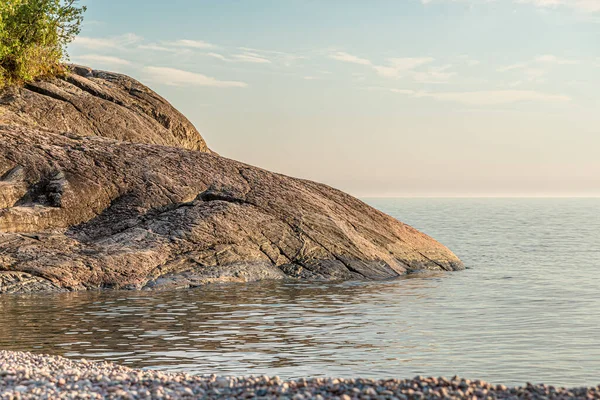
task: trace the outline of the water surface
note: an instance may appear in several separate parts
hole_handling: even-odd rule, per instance
[[[187,291],[157,293],[147,292],[106,292],[19,296],[0,296],[0,349],[22,350],[114,361],[130,366],[233,375],[264,374],[286,377],[319,376],[411,377],[415,375],[459,375],[484,379],[495,383],[522,384],[527,381],[570,386],[600,384],[600,200],[600,199],[367,199],[369,203],[431,235],[453,249],[470,269],[455,273],[437,273],[385,282],[357,282],[330,284],[272,282],[229,286],[210,286]]]

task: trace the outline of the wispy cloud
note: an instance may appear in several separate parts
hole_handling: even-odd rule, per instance
[[[508,65],[497,68],[497,71],[502,72],[517,71],[524,80],[531,82],[542,82],[547,72],[547,66],[554,65],[576,65],[581,63],[581,61],[577,60],[563,58],[553,55],[546,54],[538,56],[531,60],[526,62],[522,62]]]
[[[316,70],[318,71],[313,71],[313,74],[311,75],[304,76],[303,79],[306,80],[310,81],[319,80],[330,79],[331,72],[326,70]],[[356,76],[355,74],[352,75]]]
[[[516,4],[527,4],[542,8],[565,8],[588,13],[600,12],[600,0],[421,0],[421,3],[426,4],[445,2],[447,2],[481,4],[496,2],[500,1],[509,2]]]
[[[529,64],[530,63],[514,63],[516,64],[512,64],[504,66],[498,68],[497,71],[501,72],[505,72],[513,70],[522,69],[526,68]]]
[[[98,38],[82,36],[77,36],[73,42],[74,45],[94,50],[103,49],[121,49],[133,44],[137,43],[143,40],[143,38],[132,33],[127,33],[129,34],[105,38]]]
[[[524,102],[568,102],[572,100],[569,96],[564,95],[525,90],[491,90],[475,91],[453,92],[437,92],[417,91],[406,89],[397,89],[393,88],[384,90],[417,98],[429,98],[440,101],[457,102],[465,105],[476,106],[482,106],[503,105]]]
[[[579,11],[595,13],[593,12],[600,12],[600,0],[516,0],[515,3],[523,3],[530,4],[534,5],[538,7],[551,8],[562,7],[574,9]]]
[[[271,60],[260,55],[255,53],[247,53],[235,54],[227,56],[220,53],[212,52],[207,53],[202,53],[202,55],[220,60],[226,62],[239,62],[243,63],[264,64],[272,64]]]
[[[273,64],[280,64],[287,67],[290,67],[295,64],[299,61],[308,59],[307,55],[296,54],[274,50],[269,50],[253,48],[245,47],[239,47],[238,50],[241,50],[245,53],[254,53],[260,57],[270,60]]]
[[[267,50],[244,47],[222,47],[203,40],[189,39],[181,39],[168,41],[150,42],[144,42],[143,38],[132,33],[124,35],[111,37],[89,37],[83,36],[77,37],[73,44],[80,47],[92,50],[130,50],[134,49],[152,52],[160,52],[190,55],[195,54],[214,58],[226,62],[261,64],[276,64],[281,66],[290,67],[300,60],[307,59],[304,55],[295,54],[272,50]]]
[[[498,69],[499,72],[517,71],[520,78],[526,81],[531,82],[543,82],[546,75],[546,70],[539,68],[529,67],[526,65],[518,64],[520,65],[515,65],[504,67]]]
[[[255,49],[243,47],[237,47],[234,52],[226,52],[226,48],[224,52],[215,52],[203,53],[202,55],[214,58],[226,62],[231,62],[261,64],[274,64],[289,67],[293,65],[296,61],[308,58],[304,56],[276,51]]]
[[[207,56],[218,59],[224,61],[231,61],[223,55],[218,53],[211,52],[204,54]]]
[[[469,55],[462,55],[458,57],[458,58],[460,62],[465,64],[470,67],[473,67],[481,64],[481,61],[478,60]]]
[[[407,89],[399,89],[392,88],[388,89],[384,89],[384,90],[389,91],[395,93],[412,96],[417,96],[417,94],[418,92],[413,90]],[[369,89],[376,90],[381,90],[378,88],[371,88]]]
[[[181,39],[183,40],[167,41],[163,41],[156,43],[139,44],[136,48],[143,50],[177,53],[188,52],[195,50],[207,50],[212,49],[218,47],[208,42],[197,40],[193,40]]]
[[[235,87],[242,88],[247,86],[246,82],[234,81],[229,81],[221,80],[201,74],[173,68],[148,66],[144,68],[143,71],[148,79],[158,83],[174,86],[200,86],[224,88],[230,88]]]
[[[424,71],[415,71],[411,72],[412,76],[417,82],[424,83],[446,83],[451,78],[457,74],[451,71],[452,65],[445,65],[438,67],[433,67],[429,68]]]
[[[210,43],[200,40],[196,40],[183,39],[170,42],[163,42],[166,44],[172,45],[172,46],[189,48],[198,49],[211,49],[217,46]]]
[[[436,81],[443,75],[447,77],[453,75],[446,71],[450,66],[434,68],[416,73],[413,71],[417,68],[434,61],[432,57],[411,58],[413,57],[399,58],[387,58],[387,65],[379,65],[368,59],[359,57],[345,52],[335,52],[330,54],[330,58],[338,61],[367,66],[371,67],[376,73],[383,77],[392,78],[396,78],[404,76],[408,74],[412,75],[417,81]]]
[[[343,52],[337,52],[330,55],[330,58],[340,61],[350,63],[362,65],[372,66],[373,65],[371,61],[367,59],[362,58]]]
[[[141,44],[137,46],[138,49],[145,50],[153,51],[166,52],[176,52],[180,51],[180,49],[166,46],[154,43],[149,43],[151,44]]]
[[[73,61],[77,62],[86,63],[90,62],[111,65],[121,65],[119,66],[127,65],[131,65],[130,61],[121,58],[110,56],[101,55],[95,54],[86,54],[75,57]]]
[[[574,65],[582,63],[578,60],[567,59],[558,57],[554,55],[550,55],[546,54],[548,55],[543,55],[536,57],[535,61],[541,63],[553,64],[560,65]]]
[[[388,59],[388,65],[384,66],[373,65],[373,67],[380,76],[394,78],[404,75],[409,71],[411,71],[420,66],[433,62],[434,58],[426,58],[392,58]]]
[[[522,102],[568,102],[572,100],[569,96],[544,93],[544,92],[517,90],[497,90],[495,91],[454,92],[438,93],[428,93],[424,96],[433,98],[437,100],[457,102],[468,105],[498,105]]]
[[[232,59],[236,61],[250,63],[266,64],[270,64],[271,62],[270,60],[259,54],[246,52],[247,53],[240,54],[236,54],[232,56]]]

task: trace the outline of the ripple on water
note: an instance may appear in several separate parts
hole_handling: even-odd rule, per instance
[[[597,278],[600,267],[600,200],[450,199],[373,199],[368,202],[433,236],[453,249],[470,268],[464,272],[424,274],[386,282],[352,282],[328,284],[271,282],[230,286],[210,286],[188,291],[170,292],[102,292],[0,297],[0,349],[29,351],[115,361],[130,366],[233,375],[264,374],[286,377],[321,376],[410,377],[416,375],[460,375],[508,384],[521,384],[530,381],[561,385],[596,385],[600,368],[600,284]]]

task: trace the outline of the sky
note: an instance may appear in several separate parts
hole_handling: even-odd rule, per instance
[[[226,157],[288,175],[319,181],[361,197],[578,196],[600,196],[600,0],[170,0],[81,0],[88,8],[80,36],[69,46],[71,62],[130,75],[158,92],[189,118],[213,150]]]

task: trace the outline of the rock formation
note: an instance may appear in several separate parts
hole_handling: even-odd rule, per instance
[[[0,123],[50,129],[59,132],[67,132],[82,136],[100,136],[124,141],[172,146],[201,151],[209,151],[202,137],[190,122],[164,99],[148,88],[132,78],[119,74],[95,70],[80,66],[72,66],[74,72],[63,78],[31,83],[22,88],[8,90],[0,94]]]
[[[170,288],[191,287],[212,282],[238,282],[283,278],[326,280],[367,279],[390,279],[414,270],[461,270],[461,261],[445,247],[429,237],[346,194],[325,185],[269,172],[213,154],[190,122],[163,99],[133,79],[116,74],[75,67],[69,77],[31,84],[21,89],[3,93],[0,102],[0,292],[54,291],[105,288]]]

